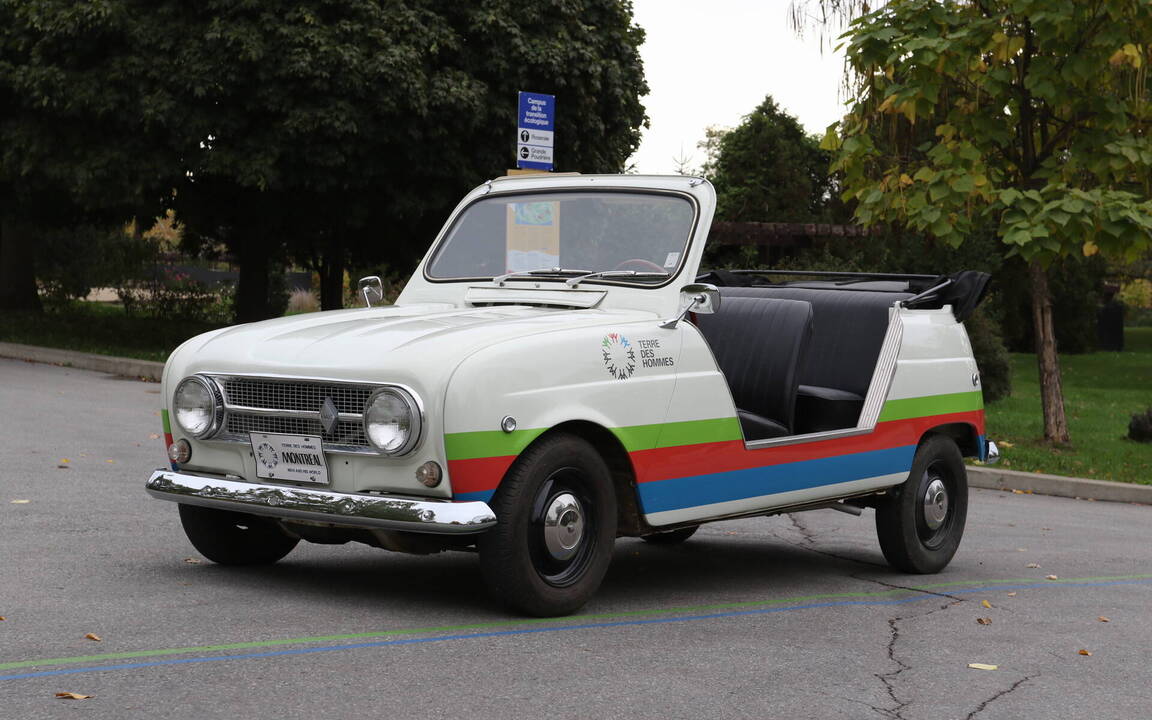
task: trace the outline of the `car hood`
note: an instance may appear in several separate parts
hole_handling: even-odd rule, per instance
[[[477,308],[461,308],[440,304],[381,307],[304,314],[227,328],[198,337],[181,347],[168,362],[182,375],[198,372],[289,375],[355,380],[390,380],[399,382],[440,370],[449,373],[463,358],[481,348],[530,335],[602,324],[614,325],[656,317],[648,312],[583,309],[577,310],[515,305]]]

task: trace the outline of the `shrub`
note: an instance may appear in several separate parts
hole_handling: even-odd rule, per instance
[[[1004,344],[999,326],[982,305],[964,322],[980,374],[985,403],[991,403],[1011,395],[1011,366],[1007,349]]]
[[[148,317],[169,320],[187,320],[206,321],[217,320],[220,295],[186,274],[173,271],[169,268],[157,267],[151,277],[125,279],[115,289],[127,315],[137,317]]]
[[[1128,437],[1133,440],[1139,442],[1148,443],[1152,442],[1152,408],[1141,413],[1137,413],[1132,416],[1128,429]]]

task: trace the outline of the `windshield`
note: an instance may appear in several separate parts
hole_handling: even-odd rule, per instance
[[[431,279],[489,278],[535,270],[544,271],[512,279],[570,278],[575,275],[613,271],[634,271],[630,273],[607,274],[594,280],[660,285],[678,270],[685,252],[694,219],[694,206],[687,198],[676,195],[634,192],[570,192],[495,196],[476,201],[460,215],[443,240],[426,271]]]

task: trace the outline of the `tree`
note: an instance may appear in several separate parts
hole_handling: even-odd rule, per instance
[[[833,167],[844,174],[845,197],[857,201],[856,216],[864,224],[899,223],[957,245],[979,227],[992,227],[1010,251],[1028,262],[1047,440],[1068,443],[1046,267],[1055,259],[1079,253],[1131,258],[1150,246],[1152,235],[1152,146],[1147,66],[1152,25],[1152,5],[1138,0],[972,0],[896,0],[858,20],[848,34],[848,61],[862,85],[845,121],[829,130],[824,146],[839,150]]]
[[[530,89],[558,95],[557,154],[560,169],[617,171],[637,145],[644,116],[638,97],[646,91],[637,49],[643,33],[632,25],[629,5],[607,0],[546,4],[515,0],[468,3],[359,0],[337,3],[320,0],[296,4],[289,13],[270,6],[219,1],[198,4],[170,3],[165,6],[171,33],[157,52],[171,58],[170,69],[177,81],[188,172],[176,196],[182,218],[195,234],[224,238],[239,257],[238,320],[264,317],[269,260],[292,255],[321,272],[323,307],[339,307],[345,266],[386,260],[399,264],[415,259],[464,190],[505,171],[513,159],[516,90]]]
[[[39,310],[33,252],[44,230],[94,222],[114,227],[138,213],[149,217],[160,214],[160,200],[166,187],[165,174],[174,161],[155,141],[163,117],[141,111],[140,75],[151,59],[140,54],[136,40],[140,20],[121,2],[110,0],[89,3],[0,1],[0,310]]]
[[[189,243],[224,242],[239,259],[238,320],[267,318],[270,270],[292,257],[320,269],[326,308],[339,305],[344,268],[350,263],[406,263],[417,256],[464,190],[505,170],[513,160],[517,89],[557,94],[557,169],[618,171],[639,142],[639,129],[646,121],[639,97],[647,92],[637,48],[644,35],[631,21],[631,4],[614,0],[573,0],[562,3],[498,0],[464,4],[438,0],[307,0],[293,4],[124,0],[0,2],[0,195],[6,239],[10,218],[46,218],[103,213],[121,222],[145,206],[147,218],[162,214],[161,198],[178,211]],[[27,267],[20,295],[27,301],[37,300],[30,262],[9,262],[8,253],[24,244],[3,241],[0,272]],[[17,284],[0,281],[3,293]]]
[[[829,204],[835,202],[833,182],[828,171],[831,155],[818,147],[818,140],[806,134],[797,119],[782,110],[769,95],[753,112],[744,117],[740,126],[724,132],[710,127],[706,141],[700,145],[709,153],[703,170],[716,187],[718,197],[717,218],[726,221],[796,222],[828,221]]]

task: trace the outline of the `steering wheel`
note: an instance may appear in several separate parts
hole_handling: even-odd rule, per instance
[[[666,275],[668,273],[666,269],[655,263],[645,259],[639,258],[633,258],[621,262],[616,265],[614,270],[640,270],[658,272]]]

